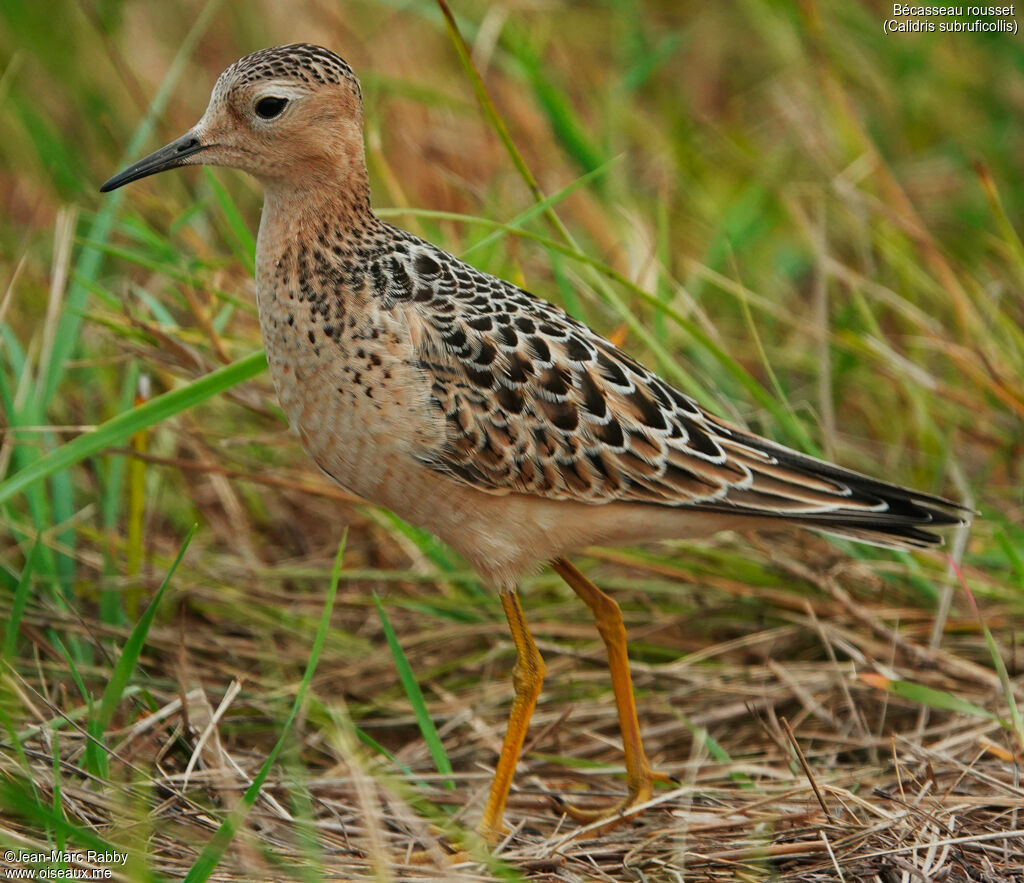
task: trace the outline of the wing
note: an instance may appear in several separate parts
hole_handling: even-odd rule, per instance
[[[444,422],[443,442],[416,455],[423,463],[461,483],[491,494],[516,493],[599,504],[621,501],[790,519],[805,525],[870,540],[878,532],[910,545],[931,544],[939,539],[914,525],[957,523],[960,517],[947,511],[958,507],[940,498],[909,491],[803,455],[733,427],[703,410],[697,403],[559,309],[506,282],[476,270],[428,244],[408,236],[408,249],[384,262],[378,279],[398,278],[422,326],[415,354]]]

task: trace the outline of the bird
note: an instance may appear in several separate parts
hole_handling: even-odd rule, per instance
[[[265,191],[254,265],[259,318],[269,369],[284,414],[316,464],[341,487],[432,533],[460,553],[501,600],[516,651],[510,717],[478,831],[493,844],[507,832],[503,818],[516,767],[546,671],[517,593],[523,578],[549,564],[590,609],[605,647],[623,746],[627,794],[613,804],[595,809],[563,803],[561,808],[580,822],[614,822],[638,814],[652,797],[657,775],[645,755],[632,687],[624,624],[617,602],[591,582],[566,556],[585,547],[701,537],[726,529],[742,530],[791,525],[883,546],[924,549],[942,542],[933,529],[969,523],[972,510],[953,501],[879,480],[785,447],[715,415],[562,309],[378,218],[372,209],[363,138],[363,103],[360,85],[350,65],[329,48],[300,42],[256,51],[232,63],[218,78],[203,116],[188,132],[106,181],[103,193],[165,170],[192,165],[226,166],[250,173]]]

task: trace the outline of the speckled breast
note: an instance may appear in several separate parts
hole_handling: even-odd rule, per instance
[[[384,309],[376,303],[356,274],[346,274],[344,265],[309,267],[287,254],[256,269],[260,321],[271,375],[286,417],[315,461],[343,487],[371,501],[383,503],[396,492],[401,493],[401,478],[414,454],[411,448],[422,434],[420,424],[428,413],[426,384],[414,366],[407,318],[404,313]]]

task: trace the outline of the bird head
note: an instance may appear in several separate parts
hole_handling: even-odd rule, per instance
[[[163,171],[189,165],[226,166],[250,173],[268,189],[283,185],[307,189],[366,178],[362,133],[362,105],[360,85],[348,64],[329,49],[309,44],[293,44],[261,50],[236,61],[219,76],[205,113],[191,130],[103,183],[101,192],[109,192],[126,184]]]

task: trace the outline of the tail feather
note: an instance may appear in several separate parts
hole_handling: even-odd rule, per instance
[[[940,545],[943,537],[930,529],[967,524],[974,513],[970,508],[944,498],[886,482],[800,453],[762,438],[729,427],[730,438],[749,450],[767,456],[764,481],[755,480],[745,492],[730,493],[723,499],[695,506],[703,510],[746,514],[763,518],[777,518],[812,529],[880,546],[922,548]],[[780,481],[814,488],[818,493],[798,495],[781,491]],[[801,498],[811,504],[802,513],[794,503]],[[746,460],[755,472],[763,472],[754,457]],[[828,506],[819,505],[822,497],[830,498]],[[824,484],[831,485],[831,494],[823,490]]]

